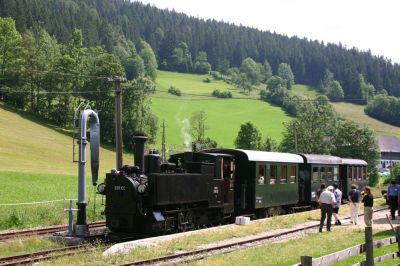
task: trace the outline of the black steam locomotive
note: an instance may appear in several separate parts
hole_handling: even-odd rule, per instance
[[[145,136],[135,136],[134,166],[125,166],[106,175],[105,183],[99,185],[98,191],[106,196],[105,213],[107,226],[112,232],[134,234],[151,234],[184,231],[194,229],[199,227],[230,222],[238,215],[247,215],[260,218],[316,205],[315,194],[321,183],[331,184],[337,183],[346,196],[351,184],[356,183],[361,189],[367,184],[367,162],[356,159],[344,159],[328,155],[296,154],[229,149],[214,149],[198,152],[186,152],[172,155],[167,163],[161,163],[160,155],[152,152],[144,156]]]

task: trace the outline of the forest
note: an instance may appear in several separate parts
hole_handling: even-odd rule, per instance
[[[76,27],[81,29],[84,36],[83,45],[87,47],[101,46],[105,51],[121,55],[129,52],[129,40],[138,43],[142,38],[150,45],[154,52],[160,69],[185,72],[203,71],[209,67],[203,63],[207,60],[213,70],[223,71],[231,67],[239,67],[245,58],[250,58],[262,65],[266,60],[271,66],[273,72],[277,72],[279,65],[284,62],[290,65],[297,82],[317,86],[322,82],[327,68],[344,89],[344,98],[350,100],[363,98],[360,89],[360,74],[365,78],[365,82],[372,85],[377,93],[384,90],[391,96],[400,96],[400,66],[381,56],[372,55],[370,51],[363,51],[334,44],[282,35],[224,22],[194,18],[174,11],[162,10],[152,6],[125,0],[57,0],[2,0],[0,4],[0,17],[14,17],[18,31],[23,32],[39,21],[41,26],[61,43],[68,43]]]

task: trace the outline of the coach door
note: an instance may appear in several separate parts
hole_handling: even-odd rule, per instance
[[[222,157],[221,160],[222,167],[221,168],[221,174],[223,178],[224,182],[224,211],[225,213],[229,213],[233,212],[234,208],[234,182],[235,164],[234,159],[231,157]]]

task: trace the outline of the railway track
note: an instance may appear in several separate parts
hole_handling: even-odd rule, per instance
[[[53,259],[60,257],[69,256],[81,253],[86,252],[90,249],[90,245],[81,245],[77,246],[72,246],[59,248],[36,252],[23,254],[9,257],[0,258],[0,266],[20,265],[24,265],[31,264],[35,262],[46,260]]]
[[[300,228],[288,230],[280,233],[258,237],[246,240],[232,242],[228,244],[223,244],[191,251],[184,252],[177,254],[169,255],[151,259],[143,260],[122,264],[119,266],[138,265],[171,264],[178,264],[184,262],[193,261],[202,259],[207,256],[218,254],[227,253],[246,248],[262,245],[271,240],[277,240],[281,238],[288,238],[293,237],[297,235],[302,232],[313,229],[319,228],[319,221],[318,223]],[[388,207],[384,207],[373,211],[376,212],[383,211],[388,209]],[[343,219],[348,219],[351,217],[346,217]],[[365,214],[361,214],[358,216],[362,216]]]
[[[217,245],[212,247],[199,249],[161,257],[122,264],[123,266],[130,265],[151,265],[161,263],[175,263],[198,260],[214,254],[227,253],[242,249],[256,246],[264,244],[268,241],[275,240],[281,238],[290,238],[299,233],[319,227],[319,223],[295,229],[288,230],[280,233],[256,237],[251,239],[233,242],[226,244]],[[54,259],[65,256],[69,256],[89,251],[91,249],[96,248],[92,245],[84,244],[82,245],[78,245],[52,249],[36,252],[1,258],[0,259],[0,266],[17,265],[25,265],[40,261]],[[24,236],[48,234],[67,229],[67,226],[54,226],[54,227],[17,231],[0,234],[0,239],[6,239]],[[105,226],[104,220],[99,222],[91,223],[89,227],[93,228]],[[128,238],[124,239],[109,241],[105,241],[102,243],[119,242],[123,240],[133,240]],[[389,209],[386,207],[373,211],[377,212]],[[343,219],[350,219],[347,217]],[[362,216],[363,214],[358,215]]]
[[[55,226],[43,228],[30,229],[26,230],[21,230],[2,233],[0,233],[0,240],[2,240],[26,236],[38,235],[42,235],[54,233],[59,231],[63,231],[68,230],[68,226],[66,225],[61,225],[59,226]],[[89,228],[95,228],[104,227],[105,225],[105,221],[101,221],[97,222],[89,223]]]

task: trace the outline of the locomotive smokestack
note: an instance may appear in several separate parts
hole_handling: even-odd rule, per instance
[[[143,134],[136,134],[131,138],[133,139],[134,149],[134,165],[139,167],[143,172],[144,170],[144,145],[148,137]]]

